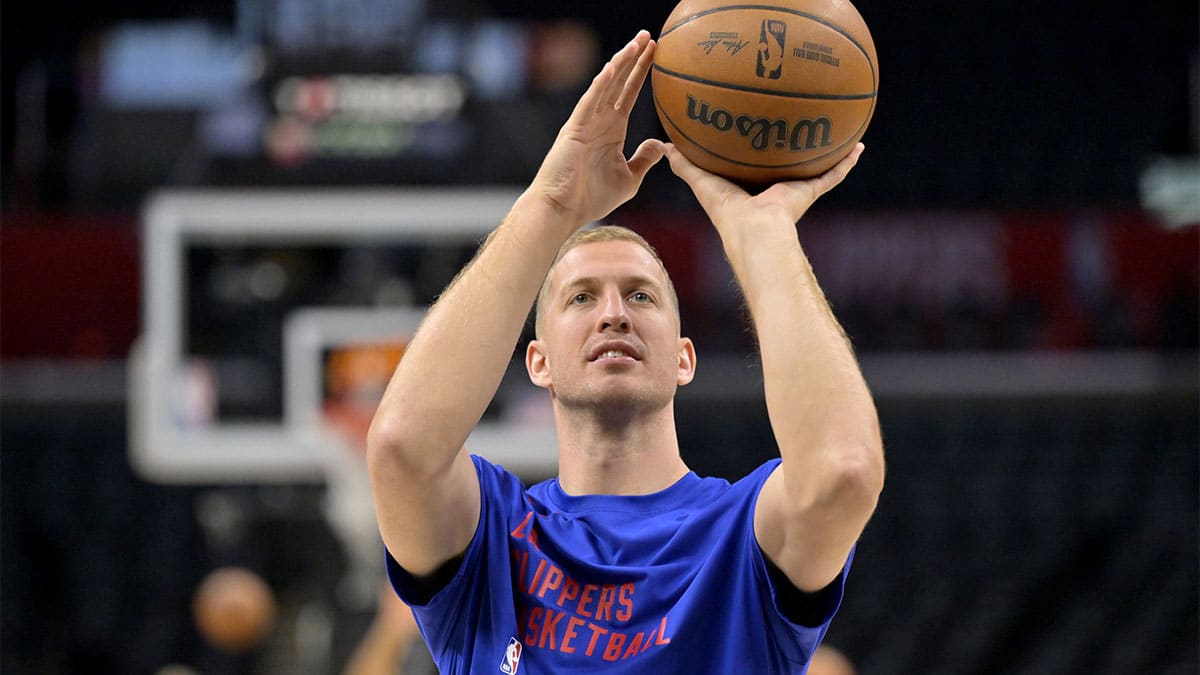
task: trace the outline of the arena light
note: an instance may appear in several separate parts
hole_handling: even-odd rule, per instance
[[[1142,171],[1139,180],[1139,194],[1142,208],[1155,214],[1165,226],[1176,229],[1200,224],[1200,155],[1180,158],[1158,157]]]

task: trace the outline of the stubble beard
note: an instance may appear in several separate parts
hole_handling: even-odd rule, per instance
[[[674,395],[673,389],[655,387],[647,379],[636,382],[606,383],[590,382],[555,390],[554,396],[557,403],[571,416],[592,416],[604,424],[623,425],[641,416],[659,412],[670,403]]]

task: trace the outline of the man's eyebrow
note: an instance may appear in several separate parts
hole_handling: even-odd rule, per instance
[[[657,289],[663,288],[663,284],[652,276],[640,274],[636,274],[619,278],[622,284],[632,283],[634,285],[651,287]],[[589,287],[600,285],[601,281],[599,278],[590,276],[571,278],[564,282],[561,289],[566,290],[582,286]]]

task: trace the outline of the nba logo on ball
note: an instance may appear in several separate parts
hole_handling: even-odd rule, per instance
[[[782,71],[786,32],[786,23],[778,20],[762,20],[759,42],[759,49],[756,67],[756,76],[771,79],[780,79]]]
[[[522,651],[522,644],[515,638],[510,638],[505,651],[504,657],[500,665],[499,670],[507,675],[516,675]]]
[[[679,151],[697,166],[748,186],[813,177],[826,171],[846,156],[863,136],[874,111],[879,79],[876,52],[869,30],[855,7],[846,0],[768,0],[750,5],[740,0],[682,0],[668,17],[657,41],[651,78],[654,104],[664,130]]]

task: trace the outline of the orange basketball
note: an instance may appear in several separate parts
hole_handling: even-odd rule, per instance
[[[682,0],[667,19],[658,41],[652,74],[653,97],[658,115],[672,143],[696,165],[741,183],[755,185],[820,175],[848,154],[864,134],[874,111],[878,86],[878,68],[875,47],[865,22],[853,5],[845,0],[772,0],[752,5],[726,0]]]
[[[196,589],[193,599],[193,617],[198,631],[214,646],[230,654],[239,654],[257,646],[266,636],[273,626],[276,613],[275,598],[270,588],[262,578],[249,570],[238,567],[223,567],[211,572]]]

